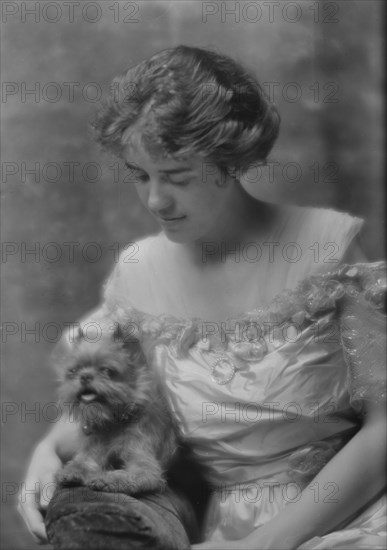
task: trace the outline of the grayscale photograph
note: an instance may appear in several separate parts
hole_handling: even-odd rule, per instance
[[[387,550],[386,448],[386,324],[384,70],[385,8],[383,0],[24,0],[1,1],[1,49],[1,549],[12,550]]]

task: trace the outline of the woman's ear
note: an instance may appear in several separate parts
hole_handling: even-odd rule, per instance
[[[234,174],[234,170],[236,171],[234,168],[230,167],[219,167],[219,171],[218,175],[215,180],[215,184],[219,187],[227,187],[231,184],[232,180],[236,179],[233,174]]]
[[[140,341],[133,333],[133,327],[124,327],[119,323],[117,323],[113,334],[113,338],[115,342],[120,341],[124,348],[128,353],[131,361],[135,363],[144,363],[146,362],[140,342]]]
[[[239,180],[238,175],[239,175],[239,171],[237,167],[235,166],[227,166],[224,170],[226,178],[229,179],[231,178],[233,180]]]

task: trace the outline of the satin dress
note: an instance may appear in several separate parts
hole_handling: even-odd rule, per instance
[[[343,263],[343,257],[362,224],[362,220],[333,210],[296,207],[285,207],[265,247],[260,241],[260,261],[251,262],[242,278],[246,291],[239,311],[233,300],[233,281],[222,280],[222,284],[229,285],[229,301],[224,305],[233,315],[214,321],[197,314],[205,310],[206,303],[216,300],[219,283],[202,288],[185,267],[180,245],[169,242],[162,233],[136,242],[137,257],[123,253],[106,284],[102,307],[89,318],[111,327],[111,319],[117,319],[142,341],[149,360],[160,376],[183,437],[190,445],[197,459],[204,467],[212,492],[205,522],[205,540],[218,541],[241,539],[273,518],[284,507],[297,501],[304,490],[312,491],[316,499],[335,502],[340,488],[333,482],[322,487],[312,481],[324,465],[360,430],[364,400],[385,400],[385,318],[382,313],[386,284],[385,263]],[[302,549],[386,548],[386,499],[383,495],[327,535],[313,538],[302,545]],[[251,259],[258,249],[257,243],[247,251]]]

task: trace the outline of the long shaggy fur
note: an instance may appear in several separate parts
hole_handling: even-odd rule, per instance
[[[97,342],[87,342],[81,334],[76,345],[60,365],[62,383],[60,389],[60,402],[71,405],[73,420],[77,422],[82,444],[77,455],[56,475],[59,485],[86,485],[96,490],[134,494],[142,492],[163,490],[165,484],[164,473],[177,447],[176,428],[164,394],[161,382],[156,374],[148,365],[138,342],[127,342],[119,328],[113,336],[104,336]]]

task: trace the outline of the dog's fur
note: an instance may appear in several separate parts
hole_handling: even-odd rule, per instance
[[[161,491],[166,485],[164,473],[177,447],[177,431],[158,376],[149,366],[137,341],[127,342],[119,326],[113,335],[106,335],[96,342],[87,342],[81,332],[74,348],[65,358],[60,367],[62,383],[60,389],[60,402],[71,403],[73,420],[79,424],[81,447],[74,457],[57,475],[57,482],[61,485],[86,485],[96,490],[132,494],[150,491]]]

